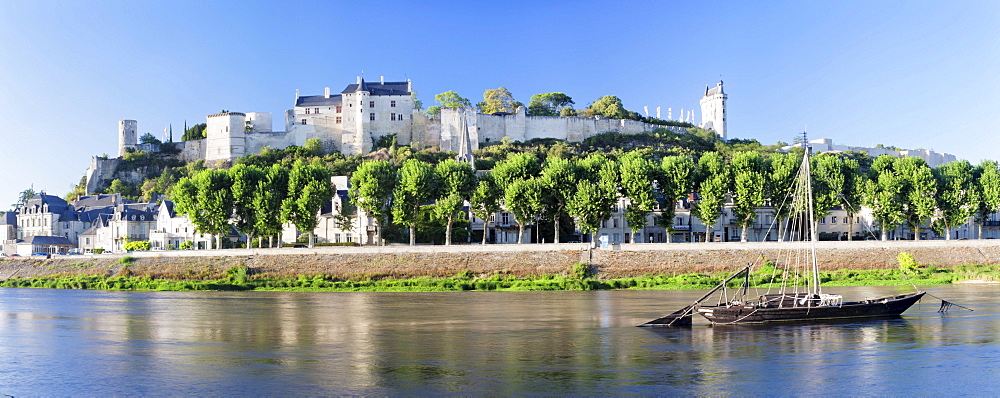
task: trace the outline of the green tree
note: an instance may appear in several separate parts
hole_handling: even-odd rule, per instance
[[[523,153],[512,153],[503,161],[499,162],[494,166],[493,175],[498,185],[502,187],[509,187],[514,181],[531,179],[538,176],[541,171],[541,165],[537,157],[530,153],[525,152]]]
[[[152,134],[148,132],[146,133],[140,137],[140,143],[147,144],[156,144],[158,145],[163,143]]]
[[[989,215],[1000,210],[1000,173],[997,162],[987,160],[980,163],[974,171],[974,186],[980,199],[977,206],[975,215],[978,226],[978,239],[982,239],[982,234],[983,226]]]
[[[653,184],[659,173],[659,169],[656,164],[645,158],[640,152],[629,152],[619,160],[620,174],[621,194],[630,201],[625,213],[625,217],[635,238],[633,242],[641,244],[646,223],[646,217],[656,204],[656,196]]]
[[[890,155],[881,155],[874,160],[869,172],[869,177],[863,181],[862,203],[870,209],[873,218],[881,230],[881,240],[888,241],[888,230],[895,227],[904,221],[903,212],[903,206],[906,200],[904,192],[905,179],[900,176],[896,169],[896,158]]]
[[[841,204],[838,194],[846,189],[848,180],[843,159],[838,154],[824,153],[811,158],[811,176],[813,200],[813,211],[816,221],[828,216],[833,208]],[[818,224],[813,224],[811,228],[812,240],[818,240]]]
[[[674,231],[674,221],[677,201],[688,196],[692,191],[695,167],[692,157],[687,156],[669,156],[662,158],[657,183],[659,191],[661,214],[658,220],[658,224],[667,230],[668,243]]]
[[[479,176],[476,188],[472,195],[470,203],[472,212],[475,216],[483,221],[483,233],[482,244],[486,245],[488,235],[487,227],[490,217],[501,210],[501,200],[504,193],[502,189],[498,187],[491,172]]]
[[[112,194],[117,193],[122,195],[122,197],[133,200],[137,198],[136,191],[134,187],[130,184],[122,180],[118,179],[114,179],[109,186],[106,192]]]
[[[574,194],[577,186],[577,166],[573,161],[556,157],[549,157],[541,172],[540,182],[543,188],[543,200],[553,218],[554,230],[553,243],[560,243],[560,220],[566,211],[567,203]]]
[[[282,219],[295,225],[297,229],[307,231],[309,239],[309,248],[314,246],[314,231],[319,221],[317,217],[322,205],[330,200],[334,193],[331,186],[329,172],[324,168],[311,165],[299,160],[293,166],[288,178],[288,193],[282,204]]]
[[[523,239],[525,226],[536,218],[542,210],[542,195],[543,185],[537,177],[524,180],[517,180],[507,187],[505,191],[504,201],[507,208],[513,214],[519,225],[518,244],[524,243]]]
[[[398,171],[398,177],[393,195],[392,214],[395,222],[409,226],[410,245],[416,245],[416,226],[420,218],[421,207],[436,198],[439,185],[438,178],[434,171],[434,167],[427,163],[416,159],[408,159]]]
[[[523,106],[520,102],[516,101],[510,91],[503,87],[486,90],[483,95],[484,100],[476,105],[483,114],[491,114],[499,112],[515,113],[518,107]]]
[[[791,190],[795,180],[799,166],[802,162],[803,151],[793,151],[795,152],[772,154],[769,159],[770,167],[769,166],[770,173],[769,178],[770,184],[771,200],[774,205],[774,215],[775,221],[778,226],[778,241],[784,241],[787,233],[787,220],[791,214],[792,207],[790,202],[791,194]]]
[[[237,164],[228,170],[232,182],[233,212],[233,220],[236,228],[247,235],[247,248],[249,249],[254,238],[258,233],[258,218],[260,214],[254,204],[258,191],[259,185],[266,179],[266,173],[255,165]]]
[[[557,116],[563,108],[574,105],[572,98],[565,94],[560,92],[554,93],[543,93],[532,95],[529,102],[527,113],[531,116]]]
[[[722,156],[715,152],[707,152],[700,157],[698,163],[696,191],[699,193],[699,197],[692,207],[692,214],[704,224],[706,229],[706,242],[712,242],[712,231],[716,222],[721,215],[722,209],[729,186],[730,175]]]
[[[193,126],[189,128],[185,128],[185,131],[182,137],[182,141],[196,140],[201,139],[207,138],[207,123],[201,123]]]
[[[592,244],[596,246],[596,240],[594,234],[598,231],[601,222],[610,218],[615,208],[619,187],[620,166],[615,162],[607,159],[600,155],[588,157],[588,158],[580,162],[580,167],[583,171],[581,180],[577,182],[577,186],[575,192],[568,202],[567,207],[569,214],[577,219],[582,232],[590,234]],[[587,172],[595,168],[597,172]]]
[[[24,190],[19,193],[17,202],[11,205],[15,209],[19,207],[24,206],[27,202],[29,200],[33,198],[39,194],[39,192],[37,192],[31,187]]]
[[[322,143],[319,138],[314,137],[306,140],[303,147],[306,153],[310,156],[322,156],[324,153]]]
[[[288,195],[288,185],[289,173],[287,169],[279,164],[275,164],[265,170],[265,177],[256,185],[252,204],[253,210],[256,215],[254,228],[260,236],[267,236],[269,240],[269,247],[275,247],[274,238],[282,232],[282,204]]]
[[[442,107],[455,108],[471,108],[472,104],[470,100],[462,97],[457,93],[453,91],[447,91],[436,95],[434,100],[440,104],[440,106],[432,106],[427,109],[427,115],[432,118],[437,118],[439,115]]]
[[[477,186],[477,182],[475,172],[470,164],[466,162],[460,162],[453,159],[449,159],[438,164],[434,170],[439,182],[439,188],[436,201],[435,210],[437,218],[446,220],[445,245],[451,245],[454,216],[461,211],[465,201],[470,200]]]
[[[599,98],[587,108],[591,110],[596,114],[612,119],[625,119],[628,112],[624,107],[620,98],[612,95],[608,95]]]
[[[382,227],[389,222],[388,218],[391,214],[391,207],[393,200],[393,193],[397,178],[395,168],[389,161],[376,161],[362,163],[351,177],[349,195],[354,205],[364,210],[375,219],[377,224],[376,233],[377,244],[382,245]]]
[[[174,188],[172,195],[175,205],[175,209],[178,213],[185,214],[199,232],[215,236],[216,240],[216,248],[221,248],[222,235],[228,232],[230,227],[229,223],[233,208],[231,190],[232,183],[228,173],[223,170],[206,169],[200,172],[192,178],[182,178]]]
[[[948,163],[931,169],[936,181],[937,193],[935,197],[938,213],[932,225],[939,235],[944,235],[947,241],[951,239],[951,230],[959,225],[968,221],[977,211],[981,200],[974,179],[974,168],[969,162],[962,160]]]
[[[896,160],[896,168],[904,183],[903,188],[904,205],[903,210],[904,218],[910,226],[914,234],[914,240],[920,240],[920,234],[921,226],[928,221],[934,215],[936,208],[937,183],[931,169],[923,159],[914,157],[904,157]]]
[[[747,242],[748,232],[752,223],[756,218],[756,209],[764,205],[764,201],[768,196],[766,190],[768,183],[767,179],[768,171],[764,160],[760,152],[753,151],[749,152],[736,152],[731,160],[730,169],[733,175],[731,181],[732,185],[734,218],[741,224],[741,242]]]

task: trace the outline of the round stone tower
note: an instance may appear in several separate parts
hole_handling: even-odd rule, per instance
[[[134,149],[137,147],[137,121],[133,120],[120,120],[118,130],[119,145],[118,150],[118,157],[124,156],[129,148]]]

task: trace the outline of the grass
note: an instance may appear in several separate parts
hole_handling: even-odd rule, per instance
[[[605,280],[594,279],[590,267],[583,264],[574,264],[566,273],[570,276],[549,274],[528,278],[520,278],[507,275],[496,275],[485,277],[475,277],[467,271],[460,272],[453,277],[435,278],[341,280],[327,275],[301,275],[291,278],[268,278],[262,275],[255,276],[248,268],[241,266],[229,268],[224,279],[206,280],[202,279],[178,280],[157,279],[149,276],[124,273],[114,276],[95,275],[89,276],[60,276],[10,279],[1,283],[1,287],[19,287],[79,289],[164,291],[197,291],[201,290],[224,291],[378,291],[390,292],[471,291],[526,291],[639,289],[654,290],[705,289],[713,287],[730,275],[723,273],[710,274],[698,273],[674,275],[653,275]],[[921,268],[907,280],[899,269],[861,270],[839,270],[820,273],[823,286],[884,286],[916,284],[921,285],[946,284],[969,279],[1000,280],[1000,265],[970,265],[946,269],[931,267]],[[751,274],[750,287],[768,287],[780,282],[771,282],[772,269],[765,267]],[[785,275],[790,286],[796,281],[803,285],[805,278]],[[742,278],[729,282],[734,288],[742,283]]]

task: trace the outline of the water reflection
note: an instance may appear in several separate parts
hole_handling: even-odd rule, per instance
[[[995,382],[976,376],[1000,370],[997,345],[999,303],[995,285],[933,288],[932,293],[976,308],[975,313],[936,314],[938,301],[927,300],[897,319],[766,326],[709,327],[702,324],[690,329],[647,329],[634,326],[688,304],[702,293],[669,291],[414,293],[144,293],[0,289],[0,356],[11,359],[0,371],[0,393],[13,395],[128,394],[212,395],[343,394],[411,395],[431,393],[552,394],[807,394],[875,394],[882,395],[952,393]],[[840,288],[846,296],[878,296],[894,293],[897,288]]]

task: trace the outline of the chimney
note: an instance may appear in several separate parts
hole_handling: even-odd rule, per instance
[[[407,79],[407,90],[408,92],[412,92],[412,83],[410,79]]]
[[[380,77],[380,83],[384,85],[384,75],[383,75],[381,76]]]
[[[325,87],[324,93],[324,97],[326,98],[330,98],[330,87]]]
[[[296,89],[295,92],[295,97],[297,103],[298,100],[300,95],[299,93],[299,89]]]

